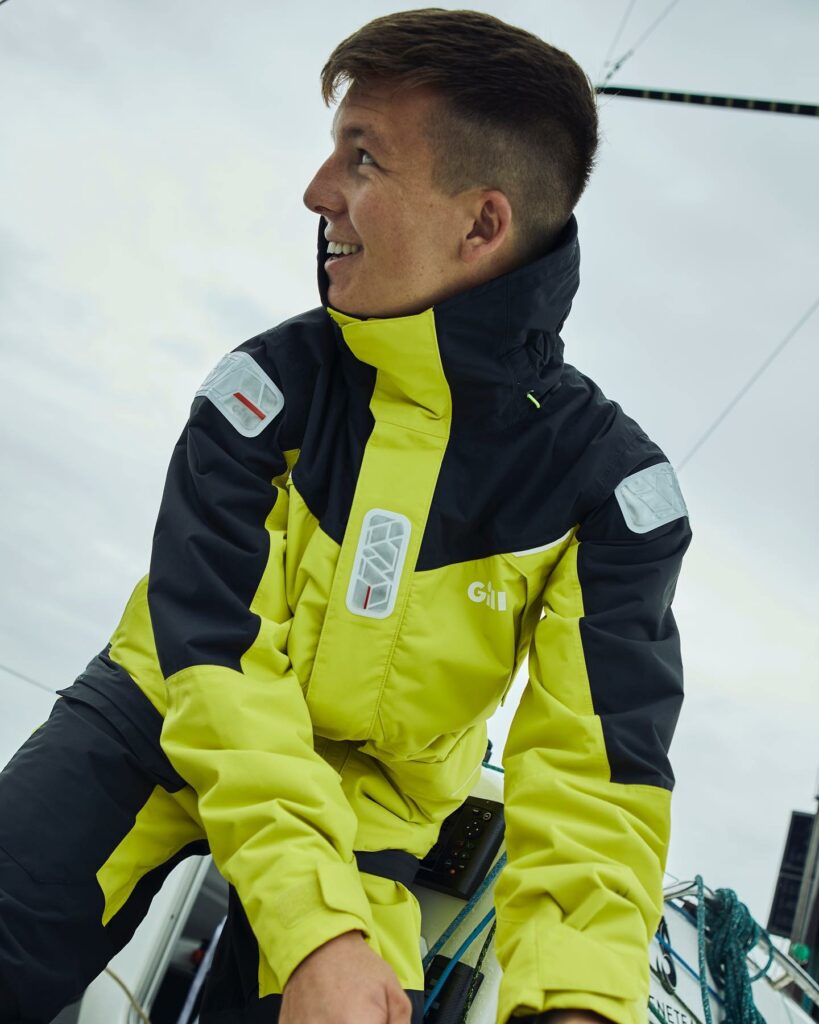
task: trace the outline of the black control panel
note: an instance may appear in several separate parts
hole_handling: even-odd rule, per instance
[[[497,801],[471,796],[443,822],[436,844],[422,861],[415,879],[416,883],[431,889],[467,900],[472,896],[485,877],[502,843],[504,831],[503,804]]]
[[[428,1014],[425,1019],[425,1024],[458,1024],[462,1021],[468,993],[473,982],[474,968],[459,961],[447,978],[440,992],[431,1006]],[[436,955],[426,971],[424,996],[425,1002],[450,960],[449,956]],[[474,988],[476,994],[484,977],[483,972],[477,972]]]

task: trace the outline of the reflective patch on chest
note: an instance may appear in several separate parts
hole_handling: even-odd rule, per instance
[[[666,462],[649,467],[626,478],[615,488],[615,495],[629,529],[639,534],[648,532],[688,514],[673,466]]]
[[[254,437],[261,433],[278,414],[284,406],[284,398],[280,390],[257,362],[247,352],[232,352],[223,357],[198,390],[195,396],[204,396],[212,402],[241,435],[248,437]]]
[[[374,618],[387,618],[394,608],[410,537],[411,523],[403,514],[373,508],[365,515],[354,562],[354,566],[347,594],[346,603],[348,610],[358,615]]]

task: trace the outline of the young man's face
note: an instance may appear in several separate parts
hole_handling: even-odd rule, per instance
[[[385,83],[362,88],[353,87],[342,100],[333,122],[334,151],[317,172],[304,193],[304,205],[327,218],[326,238],[363,246],[357,254],[329,260],[325,266],[329,281],[328,302],[332,308],[356,316],[391,317],[417,313],[446,298],[507,271],[511,244],[511,207],[501,191],[475,188],[451,199],[432,187],[433,156],[422,130],[427,116],[433,116],[438,99],[431,88],[399,89]]]

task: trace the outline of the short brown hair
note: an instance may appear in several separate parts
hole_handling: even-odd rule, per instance
[[[592,83],[576,62],[567,54],[531,33],[478,11],[428,8],[394,13],[370,21],[335,47],[321,73],[322,98],[327,106],[336,100],[339,82],[349,81],[350,86],[385,80],[407,88],[423,85],[434,86],[444,101],[425,131],[434,154],[433,185],[451,197],[473,187],[500,189],[508,198],[516,215],[518,256],[525,262],[545,252],[569,218],[589,179],[598,143],[597,109]]]

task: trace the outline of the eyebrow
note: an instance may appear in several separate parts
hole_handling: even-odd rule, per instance
[[[344,128],[341,135],[342,141],[356,141],[360,139],[367,141],[391,156],[392,151],[383,138],[373,129],[367,126],[349,125]],[[330,138],[335,141],[334,125],[330,127]]]

